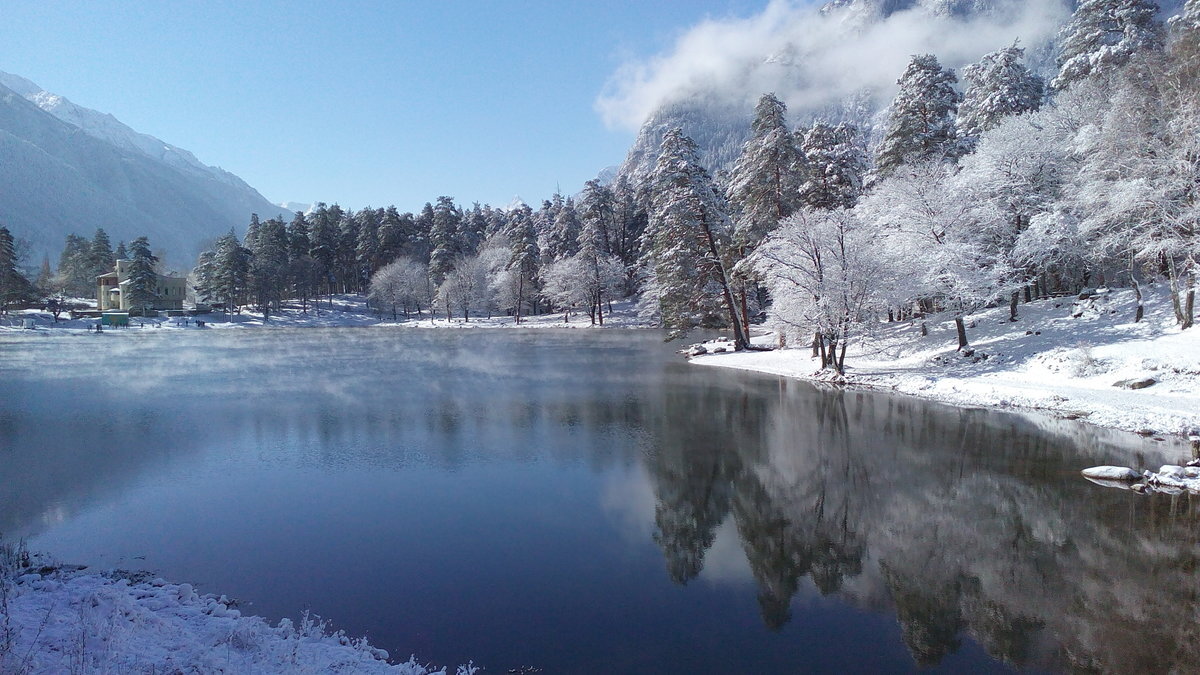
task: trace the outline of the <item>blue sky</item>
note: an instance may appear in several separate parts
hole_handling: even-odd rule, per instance
[[[236,2],[224,0],[137,3],[112,1],[4,0],[0,69],[26,78],[79,104],[109,113],[138,130],[194,152],[201,160],[236,173],[273,201],[335,201],[349,207],[394,205],[411,211],[445,193],[464,204],[476,200],[505,206],[516,194],[533,203],[560,189],[571,194],[603,167],[621,162],[635,131],[605,126],[594,101],[621,65],[667,51],[678,36],[705,18],[745,17],[762,11],[766,0],[679,0],[587,2],[521,1]]]

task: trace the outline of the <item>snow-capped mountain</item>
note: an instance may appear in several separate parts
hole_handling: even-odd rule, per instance
[[[849,121],[866,130],[868,139],[895,92],[895,84],[913,54],[932,53],[947,67],[958,70],[988,53],[1018,42],[1025,50],[1025,64],[1048,79],[1056,73],[1055,48],[1058,31],[1069,19],[1077,0],[830,0],[819,7],[779,4],[750,19],[731,21],[718,31],[710,21],[671,53],[661,54],[638,71],[640,77],[603,102],[608,107],[628,106],[646,112],[637,137],[620,170],[619,175],[635,183],[652,169],[661,139],[668,129],[678,126],[697,143],[705,166],[714,173],[731,167],[748,135],[755,102],[762,93],[773,92],[788,105],[792,124],[805,126],[817,117],[834,122]],[[1178,12],[1183,0],[1159,0],[1164,17]],[[648,110],[637,107],[646,99],[658,102]]]
[[[58,253],[68,232],[90,237],[97,227],[104,227],[114,242],[144,235],[176,265],[191,265],[202,241],[217,236],[233,227],[242,230],[255,211],[266,219],[282,211],[236,175],[201,163],[192,153],[132,129],[113,117],[78,105],[23,78],[0,72],[0,222],[31,244],[32,257]]]

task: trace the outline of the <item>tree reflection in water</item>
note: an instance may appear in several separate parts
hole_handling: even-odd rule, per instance
[[[939,406],[902,398],[833,389],[820,391],[799,382],[748,377],[719,388],[698,376],[692,386],[674,387],[647,412],[646,419],[692,419],[689,428],[653,428],[656,449],[648,460],[657,498],[654,539],[662,549],[670,579],[682,585],[699,576],[718,527],[731,515],[755,581],[764,625],[778,631],[790,621],[805,587],[867,609],[893,612],[916,665],[936,665],[968,636],[995,657],[1018,667],[1118,671],[1187,671],[1197,667],[1188,649],[1197,636],[1198,508],[1192,497],[1145,496],[1097,488],[1077,476],[1081,467],[1129,456],[1131,443],[1148,454],[1138,459],[1146,464],[1179,451],[1143,444],[1127,435],[1061,421]]]

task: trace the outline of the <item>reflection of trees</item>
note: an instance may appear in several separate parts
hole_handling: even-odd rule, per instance
[[[808,581],[821,594],[836,593],[851,604],[895,612],[904,642],[918,665],[936,665],[968,637],[994,657],[1019,667],[1111,671],[1191,671],[1196,664],[1188,648],[1200,638],[1200,598],[1194,576],[1200,564],[1200,501],[1192,497],[1143,496],[1095,488],[1078,477],[1079,467],[1131,457],[1138,442],[1122,434],[1066,423],[945,407],[905,398],[841,391],[821,392],[802,384],[722,373],[723,381],[712,387],[675,386],[676,399],[650,402],[645,419],[674,418],[651,428],[657,451],[649,461],[658,498],[656,540],[663,548],[672,578],[683,582],[699,573],[714,531],[727,514],[732,515],[757,586],[764,624],[777,630],[789,621],[795,597]],[[1146,442],[1136,463],[1150,465],[1171,454]]]

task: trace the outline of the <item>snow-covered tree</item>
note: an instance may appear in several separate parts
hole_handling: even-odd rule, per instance
[[[90,277],[94,280],[96,276],[113,271],[114,264],[116,259],[108,236],[103,228],[97,228],[90,246],[88,256],[90,267]]]
[[[525,204],[511,211],[507,235],[510,242],[510,256],[506,268],[506,285],[516,323],[520,323],[527,307],[533,304],[538,292],[537,284],[540,253],[531,209]]]
[[[553,261],[560,260],[575,254],[577,250],[577,240],[579,233],[580,225],[573,198],[566,198],[554,211],[554,217],[543,239],[545,243],[541,248],[542,254],[546,260]]]
[[[643,236],[644,266],[653,277],[644,298],[655,304],[663,326],[681,332],[698,325],[712,325],[727,322],[733,327],[735,342],[744,348],[748,343],[726,271],[728,262],[724,257],[730,246],[730,227],[726,204],[706,170],[700,165],[695,144],[677,128],[666,133],[654,170],[648,179],[652,204],[648,226]],[[720,318],[722,301],[726,316]]]
[[[768,237],[750,259],[765,280],[774,300],[770,313],[770,320],[782,335],[807,338],[818,335],[816,346],[823,367],[844,374],[846,349],[857,326],[871,319],[876,296],[883,282],[884,269],[873,252],[874,234],[859,221],[853,211],[845,209],[828,210],[804,207],[784,221],[781,228]]]
[[[797,131],[804,168],[799,189],[799,199],[801,204],[820,209],[835,209],[852,207],[863,193],[864,177],[868,169],[869,162],[865,148],[860,140],[857,127],[846,122],[834,126],[821,121],[815,121],[810,128]]]
[[[439,300],[445,307],[449,319],[453,308],[457,308],[465,322],[469,320],[471,311],[488,305],[489,283],[487,266],[481,255],[460,256],[454,263],[453,268],[447,275],[438,289]]]
[[[1006,117],[1039,109],[1045,99],[1045,84],[1042,78],[1030,71],[1021,61],[1025,50],[1014,45],[985,55],[980,61],[963,69],[964,95],[957,112],[956,129],[965,150],[971,151],[979,135],[996,126]]]
[[[380,268],[372,277],[368,290],[368,299],[371,305],[380,310],[390,310],[393,320],[398,319],[398,311],[402,311],[407,319],[410,315],[410,309],[415,309],[419,314],[427,292],[427,266],[411,258],[402,257]]]
[[[1092,76],[1109,73],[1126,64],[1134,55],[1143,50],[1161,48],[1164,36],[1163,26],[1157,17],[1158,5],[1151,0],[1081,0],[1068,24],[1059,33],[1058,73],[1051,84],[1056,89],[1064,89],[1074,83]]]
[[[963,316],[1011,289],[1014,274],[1007,264],[981,242],[973,214],[974,205],[970,199],[963,199],[953,181],[954,166],[932,160],[899,168],[861,201],[858,210],[859,216],[874,230],[880,255],[887,257],[886,267],[891,271],[891,301],[898,304],[922,303],[931,309],[944,308],[954,314],[960,348],[967,347],[968,341]]]
[[[885,133],[877,152],[876,169],[884,177],[903,164],[952,156],[955,137],[955,114],[960,97],[954,86],[958,79],[951,70],[943,68],[934,55],[915,55],[898,81],[899,90],[888,111]]]
[[[249,281],[250,255],[249,251],[241,245],[232,228],[229,233],[218,239],[212,258],[211,286],[204,291],[207,296],[221,299],[225,304],[227,312],[238,308],[247,291]]]
[[[751,127],[751,137],[744,145],[730,175],[728,197],[733,212],[735,245],[746,255],[756,247],[758,243],[798,206],[800,181],[799,177],[803,162],[786,123],[786,106],[773,94],[764,94],[757,104],[755,118]]]
[[[431,208],[431,227],[429,235],[432,246],[429,267],[429,276],[434,286],[440,286],[446,275],[453,267],[454,261],[462,252],[459,237],[459,229],[461,214],[450,196],[440,196],[437,200],[437,205]]]

